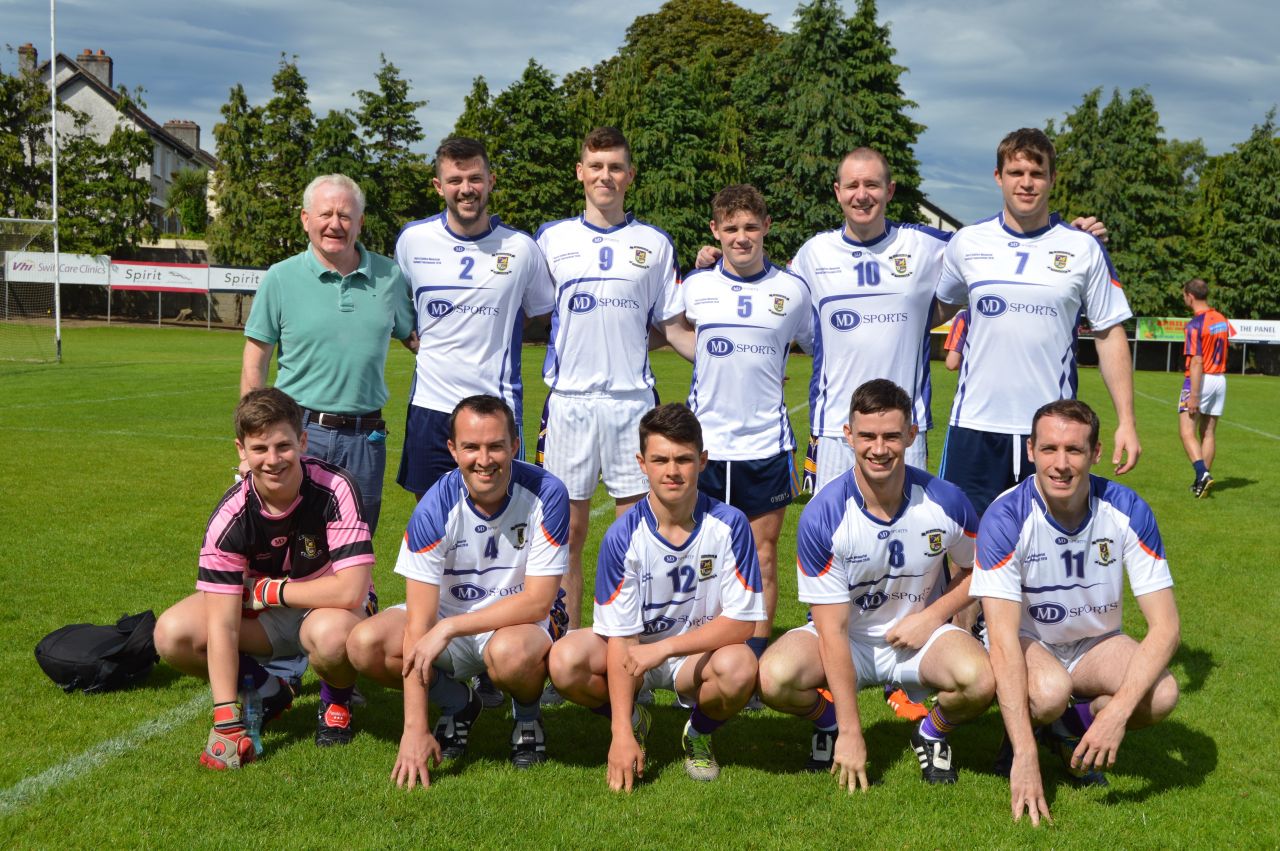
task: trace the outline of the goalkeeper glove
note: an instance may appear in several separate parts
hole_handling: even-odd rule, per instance
[[[245,588],[246,601],[254,611],[275,607],[286,607],[283,589],[288,579],[272,579],[263,577],[257,580]]]
[[[214,722],[204,751],[200,756],[200,763],[208,768],[216,770],[236,769],[255,760],[254,746],[241,719],[239,707],[235,702],[214,705]]]

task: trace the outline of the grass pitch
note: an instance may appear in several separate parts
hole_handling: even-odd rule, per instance
[[[1181,376],[1141,372],[1135,377],[1143,461],[1125,480],[1151,503],[1161,525],[1182,615],[1182,645],[1173,663],[1183,702],[1166,724],[1127,736],[1108,790],[1074,790],[1045,753],[1042,762],[1055,824],[1036,830],[1010,821],[1007,783],[988,770],[1002,731],[995,710],[952,735],[961,781],[952,788],[925,788],[907,744],[908,730],[869,689],[861,697],[874,788],[865,796],[841,793],[831,778],[798,773],[808,749],[808,723],[771,712],[732,720],[716,737],[723,775],[712,785],[686,779],[678,755],[683,715],[668,705],[656,710],[647,782],[629,797],[611,794],[604,783],[608,723],[574,706],[549,710],[546,720],[552,763],[520,774],[506,764],[509,719],[499,710],[481,716],[466,760],[433,773],[433,788],[406,794],[389,784],[401,723],[399,694],[362,683],[370,704],[356,713],[357,739],[348,748],[319,750],[311,743],[318,690],[311,675],[295,708],[268,731],[266,759],[237,773],[219,776],[196,765],[209,725],[207,686],[159,665],[146,687],[105,696],[63,695],[37,668],[31,650],[42,635],[68,622],[105,622],[148,607],[160,611],[192,590],[202,529],[236,462],[229,418],[237,396],[242,336],[201,329],[68,328],[62,365],[0,367],[0,431],[9,450],[0,456],[0,590],[11,603],[0,619],[0,656],[9,707],[0,723],[0,840],[5,847],[224,847],[236,845],[319,847],[772,847],[853,846],[1275,847],[1279,778],[1271,755],[1278,707],[1272,632],[1280,602],[1274,575],[1280,556],[1275,528],[1280,461],[1276,379],[1231,376],[1212,496],[1195,502],[1186,491],[1192,475],[1177,438],[1174,405]],[[389,362],[391,440],[375,577],[384,603],[403,600],[404,584],[391,567],[413,501],[394,484],[412,358],[394,345]],[[792,565],[797,508],[790,510],[780,544],[779,631],[802,622]],[[531,447],[545,388],[538,378],[542,349],[525,350],[526,442]],[[668,351],[653,355],[662,399],[681,399],[687,390],[689,367]],[[804,441],[809,360],[795,356],[787,389],[797,433]],[[1100,409],[1109,445],[1111,407],[1096,370],[1083,370],[1080,395]],[[599,494],[585,558],[589,588],[596,546],[613,513],[611,501]],[[935,364],[934,420],[945,423],[955,377]],[[1144,628],[1131,599],[1125,620],[1134,635]],[[931,467],[936,468],[943,428],[930,433]]]

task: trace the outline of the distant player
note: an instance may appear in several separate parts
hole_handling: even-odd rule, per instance
[[[1031,474],[1031,466],[1020,451],[1034,410],[1049,401],[1076,396],[1076,329],[1084,313],[1093,329],[1100,370],[1118,416],[1113,461],[1119,474],[1135,466],[1141,451],[1134,418],[1131,362],[1123,322],[1132,315],[1106,251],[1097,238],[1065,224],[1047,208],[1055,176],[1055,153],[1051,141],[1039,129],[1027,128],[1009,133],[998,146],[995,179],[1004,197],[1002,213],[959,231],[948,244],[937,298],[952,305],[970,304],[970,326],[939,475],[961,486],[981,516],[998,493]]]
[[[545,762],[546,752],[539,699],[547,674],[546,659],[555,635],[563,631],[563,607],[558,607],[559,623],[549,620],[567,562],[567,500],[563,485],[544,470],[514,459],[520,444],[513,413],[503,401],[493,396],[471,396],[458,403],[451,415],[449,448],[458,466],[435,483],[412,513],[395,569],[406,578],[406,603],[386,610],[351,633],[350,655],[358,670],[386,687],[404,689],[404,729],[392,778],[398,786],[428,785],[430,764],[465,755],[471,728],[483,706],[466,681],[486,670],[494,684],[512,695],[513,719],[510,760],[517,769]],[[432,732],[428,731],[427,697],[439,706],[441,714]]]
[[[322,746],[347,744],[353,736],[350,706],[357,673],[344,652],[348,633],[377,605],[370,579],[374,555],[358,489],[349,473],[338,467],[305,455],[307,444],[302,408],[282,390],[269,388],[246,392],[235,412],[236,447],[250,474],[226,492],[210,518],[200,555],[197,591],[164,612],[156,623],[155,640],[158,655],[180,671],[209,679],[214,703],[213,726],[200,762],[213,769],[238,768],[256,755],[237,697],[261,699],[265,722],[290,707],[293,697],[285,680],[268,674],[261,664],[274,658],[307,654],[322,683],[315,744]]]
[[[741,510],[749,518],[759,559],[767,617],[759,623],[749,644],[758,656],[769,642],[777,600],[777,543],[786,509],[799,490],[793,453],[796,445],[784,394],[786,367],[792,341],[809,333],[811,303],[808,285],[801,277],[768,261],[763,248],[771,223],[763,196],[754,186],[734,185],[721,190],[712,201],[711,232],[720,245],[721,257],[714,267],[690,273],[682,285],[685,317],[695,330],[693,335],[668,337],[680,353],[695,363],[688,403],[702,425],[710,461],[699,477],[698,489]]]
[[[644,496],[648,484],[635,462],[639,419],[657,402],[648,356],[650,327],[677,321],[681,311],[674,244],[666,233],[633,217],[625,208],[626,191],[637,176],[628,143],[620,130],[603,126],[586,135],[575,171],[586,195],[583,215],[542,225],[535,239],[546,257],[556,292],[543,375],[550,389],[544,414],[545,432],[540,449],[540,463],[564,482],[570,497],[569,568],[564,580],[570,628],[580,627],[583,592],[582,550],[588,531],[591,498],[601,477],[620,515]]]
[[[968,309],[962,309],[952,317],[950,329],[944,343],[945,359],[945,366],[950,371],[958,371],[963,359],[963,350],[968,331]]]
[[[1179,686],[1166,668],[1179,643],[1179,618],[1159,531],[1149,506],[1129,488],[1089,474],[1101,453],[1098,416],[1083,402],[1060,399],[1036,411],[1026,448],[1036,474],[1000,496],[982,518],[971,594],[982,599],[1001,712],[1012,749],[999,760],[1010,772],[1012,811],[1015,821],[1027,810],[1034,825],[1049,814],[1041,779],[1034,726],[1044,725],[1039,738],[1058,752],[1077,784],[1106,784],[1102,769],[1113,765],[1126,730],[1149,726],[1169,716],[1177,703]],[[1148,626],[1140,643],[1122,633],[1123,578],[1125,574]]]
[[[641,686],[673,690],[693,707],[682,737],[685,770],[694,780],[711,781],[720,774],[711,742],[712,733],[743,708],[756,686],[757,659],[744,643],[764,614],[759,572],[749,524],[741,512],[697,491],[697,477],[707,461],[698,420],[683,404],[665,404],[647,413],[640,422],[638,460],[651,488],[648,495],[609,527],[601,544],[596,578],[593,628],[574,631],[556,643],[550,658],[551,679],[562,695],[613,722],[606,779],[613,790],[630,790],[645,768],[644,741],[650,725],[650,714],[634,700]]]
[[[926,783],[949,784],[957,779],[947,735],[958,724],[982,713],[994,697],[994,682],[985,651],[969,633],[947,622],[967,604],[978,517],[960,489],[906,464],[904,458],[919,429],[912,421],[912,400],[906,391],[884,378],[861,385],[853,394],[844,433],[854,456],[854,467],[822,490],[804,507],[797,534],[797,568],[800,600],[811,605],[811,623],[788,632],[766,652],[760,663],[761,691],[767,706],[812,720],[815,726],[809,770],[837,773],[841,787],[867,789],[866,755],[856,691],[865,685],[884,684],[905,690],[916,702],[937,691],[937,702],[910,735]],[[943,564],[947,556],[957,573],[948,583]]]
[[[497,396],[514,409],[518,429],[522,415],[521,342],[525,318],[550,312],[554,299],[544,258],[531,237],[488,215],[487,203],[495,182],[484,146],[475,140],[456,137],[445,140],[436,151],[434,188],[445,199],[446,212],[406,225],[397,239],[395,257],[411,287],[417,314],[419,346],[407,417],[405,441],[397,482],[420,498],[437,479],[456,465],[447,447],[450,412],[461,399],[481,393]]]
[[[1196,498],[1204,498],[1214,482],[1210,470],[1216,451],[1216,425],[1225,405],[1227,353],[1229,339],[1236,332],[1225,316],[1207,304],[1208,284],[1200,279],[1192,279],[1185,284],[1183,290],[1184,303],[1194,312],[1194,318],[1186,324],[1184,351],[1186,366],[1184,383],[1179,402],[1179,429],[1182,443],[1196,473],[1190,491]]]

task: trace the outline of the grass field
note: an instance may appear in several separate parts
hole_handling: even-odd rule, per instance
[[[481,716],[467,760],[436,772],[432,789],[406,794],[389,784],[401,723],[399,694],[363,683],[370,704],[355,715],[359,735],[349,748],[319,750],[311,743],[318,688],[309,674],[302,699],[266,736],[266,759],[233,775],[217,775],[196,765],[209,725],[207,686],[159,665],[145,688],[100,696],[64,695],[37,668],[31,650],[42,635],[71,621],[111,622],[123,612],[161,610],[191,591],[203,525],[236,464],[229,419],[237,394],[242,337],[199,329],[92,328],[66,330],[62,365],[0,367],[0,433],[9,449],[0,458],[0,590],[10,606],[0,618],[0,656],[9,708],[0,721],[0,847],[627,847],[1187,847],[1280,845],[1280,775],[1271,756],[1280,704],[1273,633],[1280,602],[1276,521],[1280,473],[1277,379],[1232,376],[1211,498],[1196,502],[1186,491],[1192,476],[1177,439],[1174,406],[1180,375],[1142,372],[1135,377],[1143,461],[1127,479],[1155,508],[1177,585],[1184,639],[1172,666],[1184,696],[1168,723],[1127,737],[1108,790],[1074,790],[1045,756],[1046,787],[1056,822],[1037,831],[1010,821],[1007,782],[989,773],[1002,728],[995,710],[952,735],[961,781],[955,788],[926,788],[907,744],[908,729],[870,690],[861,695],[874,789],[850,798],[828,777],[798,773],[808,749],[808,723],[769,712],[732,721],[716,736],[722,779],[706,786],[686,779],[679,760],[680,712],[660,706],[650,738],[650,780],[629,797],[610,794],[603,780],[608,724],[570,705],[546,713],[551,764],[520,774],[506,764],[509,721],[501,711]],[[392,438],[375,576],[384,604],[404,599],[403,581],[392,573],[394,553],[413,502],[394,482],[411,357],[396,346],[390,356]],[[802,622],[793,573],[795,508],[782,534],[780,630]],[[683,397],[690,369],[669,352],[653,358],[664,400]],[[797,433],[805,435],[808,360],[797,356],[788,387]],[[542,404],[541,349],[525,352],[529,433]],[[935,368],[934,418],[943,423],[954,388],[954,376]],[[1080,395],[1112,417],[1096,370],[1084,370]],[[598,496],[587,562],[612,515],[611,502]],[[1131,633],[1142,634],[1141,616],[1131,599],[1125,613]],[[930,433],[932,467],[936,466],[943,429]]]

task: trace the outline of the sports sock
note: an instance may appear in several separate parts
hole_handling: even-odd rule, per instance
[[[264,686],[269,680],[274,680],[260,663],[253,657],[245,653],[239,653],[238,681],[242,681],[246,675],[252,677],[253,687],[261,692]]]
[[[612,715],[611,703],[607,701],[599,706],[590,708],[590,711],[607,719],[611,719]]]
[[[711,718],[704,713],[699,705],[695,705],[690,716],[690,724],[693,731],[698,735],[707,735],[712,733],[726,722],[725,721]]]
[[[836,715],[833,703],[822,694],[818,694],[818,701],[810,711],[803,716],[812,721],[818,729],[829,732],[837,727]]]
[[[344,706],[349,706],[355,688],[354,684],[347,687],[336,687],[321,679],[320,698],[322,702],[330,704],[336,704]]]
[[[933,740],[944,740],[949,732],[955,728],[956,724],[947,720],[941,711],[941,707],[935,704],[921,721],[918,730],[923,737]]]
[[[1061,726],[1073,736],[1082,737],[1093,722],[1093,714],[1090,709],[1090,700],[1080,700],[1066,710],[1060,718]]]
[[[1197,479],[1202,478],[1205,474],[1209,472],[1204,460],[1199,460],[1192,463],[1193,465]]]
[[[513,697],[511,702],[513,715],[513,719],[518,722],[538,720],[541,716],[540,695],[531,703],[527,704],[523,704],[519,702]]]
[[[438,706],[442,715],[455,715],[467,706],[470,696],[468,687],[437,669],[435,681],[431,685],[428,691],[429,699]]]
[[[769,643],[769,638],[753,636],[749,638],[745,642],[755,655],[758,660],[765,651]]]

